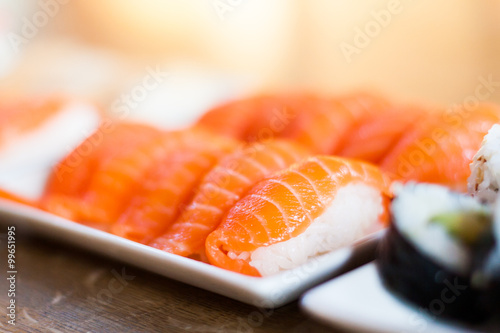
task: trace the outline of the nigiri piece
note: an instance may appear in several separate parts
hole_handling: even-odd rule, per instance
[[[451,113],[437,112],[415,125],[384,158],[381,162],[381,168],[390,174],[393,178],[403,181],[412,180],[440,184],[447,186],[458,191],[465,192],[467,188],[467,179],[470,173],[469,165],[474,155],[478,150],[485,134],[492,125],[500,121],[500,108],[491,104],[482,104],[472,109],[462,109]]]
[[[212,109],[207,112],[198,120],[197,125],[210,129],[219,134],[242,140],[249,142],[260,141],[276,138],[296,116],[297,112],[286,96],[276,95],[256,95],[248,98],[232,101]]]
[[[134,123],[114,123],[106,121],[92,134],[55,166],[53,171],[46,185],[46,195],[52,195],[56,194],[65,195],[82,195],[85,191],[90,179],[99,167],[111,159],[118,155],[130,152],[139,146],[151,140],[160,136],[161,131],[155,127]]]
[[[362,237],[387,225],[387,207],[390,196],[390,179],[375,166],[360,161],[328,156],[318,156],[309,158],[277,174],[260,182],[232,207],[217,229],[208,236],[206,242],[206,254],[210,263],[222,268],[253,276],[265,276],[296,267],[306,262],[310,258],[350,244]]]
[[[132,191],[131,200],[124,200],[119,209],[124,209],[117,222],[111,226],[111,233],[145,244],[164,233],[168,227],[172,224],[193,194],[193,190],[199,183],[203,177],[221,158],[230,153],[238,146],[239,142],[220,137],[208,132],[193,130],[187,130],[175,133],[169,133],[163,147],[159,147],[163,150],[160,157],[150,164],[143,176],[131,178],[141,180],[124,190]],[[100,206],[103,211],[109,212],[109,204]],[[106,201],[116,200],[117,192],[112,196],[108,197]]]
[[[250,98],[234,101],[213,109],[208,112],[198,121],[198,125],[210,128],[218,133],[251,142],[256,141],[260,142],[276,138],[283,138],[293,140],[307,147],[313,152],[321,154],[330,154],[335,153],[344,138],[355,124],[369,114],[380,113],[389,107],[389,103],[379,96],[358,92],[356,93],[330,98],[309,94],[283,94],[255,96]]]
[[[367,116],[375,114],[381,115],[388,109],[390,104],[379,96],[359,92],[351,94],[328,98],[310,95],[292,99],[297,106],[296,109],[300,111],[297,116],[285,130],[281,136],[298,142],[308,147],[314,152],[318,154],[338,154],[338,150],[342,147],[344,141],[349,137],[354,127]]]
[[[149,245],[162,250],[184,256],[194,256],[203,257],[205,240],[209,233],[213,231],[219,224],[223,216],[246,191],[259,181],[272,174],[288,167],[293,163],[305,158],[310,154],[306,149],[294,143],[281,140],[275,140],[264,143],[255,143],[241,149],[227,156],[207,174],[196,190],[196,194],[180,216],[167,232],[153,241]]]
[[[361,159],[375,164],[379,163],[392,147],[394,147],[403,135],[414,126],[414,124],[427,115],[425,111],[412,107],[398,107],[382,113],[375,113],[368,116],[351,129],[342,146],[337,152],[337,155],[353,158]]]
[[[338,96],[333,99],[338,102],[345,108],[347,109],[352,116],[356,122],[363,120],[367,116],[383,112],[390,109],[393,104],[380,95],[374,93],[370,93],[366,91],[356,91],[348,94]]]
[[[306,96],[308,97],[295,98],[294,101],[299,111],[296,117],[280,136],[280,137],[297,142],[307,147],[313,152],[317,154],[329,154],[336,150],[340,142],[354,124],[354,116],[339,101],[313,96]]]
[[[49,97],[32,97],[28,100],[23,100],[8,103],[10,107],[6,107],[5,101],[0,101],[0,134],[5,140],[0,146],[0,186],[10,192],[33,201],[38,201],[43,192],[47,177],[53,167],[54,162],[62,159],[69,149],[76,146],[84,139],[85,133],[95,130],[101,118],[100,110],[94,105],[85,101],[47,96]]]
[[[95,174],[112,160],[127,156],[139,147],[161,137],[162,133],[159,129],[145,125],[133,123],[118,123],[104,122],[98,129],[54,167],[45,186],[45,191],[40,201],[40,207],[54,214],[73,220],[81,220],[79,208]]]
[[[0,145],[4,145],[24,134],[35,129],[48,119],[60,111],[65,102],[64,98],[56,96],[51,97],[37,98],[32,98],[28,100],[3,101],[0,105]]]
[[[493,125],[484,138],[480,148],[475,155],[470,165],[471,174],[468,180],[468,192],[481,200],[492,204],[497,198],[500,185],[500,125],[498,124]]]

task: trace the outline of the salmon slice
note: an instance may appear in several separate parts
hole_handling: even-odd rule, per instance
[[[377,167],[363,162],[335,157],[320,156],[309,158],[274,176],[261,181],[245,196],[233,206],[217,229],[208,236],[206,242],[206,254],[211,264],[233,271],[254,276],[260,276],[259,271],[250,264],[250,255],[256,250],[289,240],[305,232],[334,202],[339,191],[348,185],[359,183],[375,188],[383,198],[379,216],[370,217],[381,227],[387,223],[387,206],[390,195],[389,189],[390,181]],[[346,211],[361,210],[364,207],[344,207]],[[356,202],[363,204],[365,200],[362,196]]]
[[[333,99],[337,100],[343,107],[347,109],[355,120],[356,122],[361,120],[365,118],[366,116],[376,114],[390,109],[393,105],[386,99],[380,95],[374,93],[370,93],[366,91],[358,91],[338,96]]]
[[[55,166],[53,171],[50,176],[46,185],[46,195],[52,195],[57,194],[62,195],[75,196],[82,195],[85,191],[90,179],[98,167],[118,155],[126,153],[147,142],[160,135],[161,131],[159,129],[145,125],[133,123],[113,123],[106,121],[100,125],[98,129],[86,139],[82,143]]]
[[[359,122],[369,115],[377,114],[381,114],[389,107],[389,103],[380,97],[360,92],[333,98],[327,98],[315,96],[304,96],[294,99],[298,113],[296,118],[284,132],[281,137],[290,139],[298,142],[307,147],[317,154],[332,154],[337,153],[344,140],[349,136],[352,129]]]
[[[280,137],[295,141],[307,147],[315,153],[324,154],[328,154],[335,150],[337,146],[348,132],[355,121],[349,111],[345,108],[337,101],[314,97],[310,96],[307,100],[299,101],[295,102],[302,106],[298,108],[305,111],[298,113],[297,117]]]
[[[24,134],[37,128],[44,122],[62,110],[63,105],[66,101],[64,98],[56,96],[41,98],[32,98],[28,100],[16,101],[5,101],[0,104],[0,146],[4,145],[8,142],[15,139]]]
[[[424,110],[413,107],[406,107],[402,108],[395,108],[381,114],[376,113],[368,116],[352,128],[349,133],[341,148],[337,151],[337,155],[346,157],[359,159],[376,164],[378,164],[383,158],[399,141],[403,135],[413,128],[414,124],[429,116]]]
[[[161,136],[162,132],[158,129],[150,126],[133,123],[112,123],[107,121],[102,123],[98,129],[54,167],[47,181],[40,203],[41,208],[60,216],[73,220],[80,220],[81,203],[95,174],[112,160],[126,156],[139,147]]]
[[[292,100],[286,96],[276,95],[260,95],[233,101],[210,110],[201,117],[196,124],[210,129],[219,134],[242,140],[247,142],[264,141],[276,138],[290,123],[296,116],[298,111]]]
[[[142,243],[147,243],[164,233],[177,217],[186,203],[193,195],[193,190],[199,183],[205,174],[224,156],[236,149],[239,143],[204,131],[188,130],[168,134],[160,147],[160,155],[146,168],[143,176],[135,175],[129,179],[133,180],[140,179],[134,186],[122,186],[129,183],[120,181],[119,191],[123,192],[132,189],[133,193],[130,200],[123,198],[122,202],[116,200],[120,193],[115,193],[106,200],[100,199],[99,201],[102,211],[109,215],[110,207],[117,207],[116,212],[123,212],[116,223],[111,226],[111,233]],[[151,156],[152,152],[143,156]],[[111,215],[108,220],[115,217]],[[99,202],[95,201],[94,205]]]
[[[206,175],[196,191],[197,193],[180,216],[167,232],[148,245],[165,251],[184,256],[203,257],[205,239],[218,225],[224,215],[244,193],[250,189],[255,183],[280,170],[287,168],[292,164],[307,157],[310,153],[304,148],[294,143],[281,140],[273,140],[264,144],[256,143],[241,149],[227,156]]]
[[[229,102],[209,110],[197,121],[196,125],[204,127],[222,135],[237,139],[243,140],[249,123],[255,120],[256,114],[254,111],[254,98],[248,98],[248,99]]]
[[[400,141],[381,162],[381,168],[391,174],[392,178],[404,181],[411,180],[434,183],[445,185],[455,190],[465,192],[467,188],[467,179],[470,174],[469,166],[475,153],[479,148],[484,136],[492,125],[500,121],[500,110],[497,106],[490,104],[482,104],[470,110],[465,108],[444,112],[437,112],[426,120],[416,124],[412,130],[402,137]]]
[[[0,198],[3,199],[14,202],[34,207],[35,207],[39,206],[37,202],[17,195],[5,190],[1,189],[0,190]]]
[[[379,113],[390,105],[386,100],[378,96],[362,92],[340,96],[332,99],[310,94],[291,94],[263,95],[234,101],[213,109],[208,112],[198,121],[198,125],[208,127],[218,133],[250,142],[256,141],[261,142],[276,138],[283,138],[293,140],[320,154],[330,154],[335,152],[350,129],[368,114]]]

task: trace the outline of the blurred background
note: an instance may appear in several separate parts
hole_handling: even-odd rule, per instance
[[[175,122],[179,114],[191,119],[202,110],[225,99],[265,91],[311,91],[320,93],[337,94],[356,89],[375,90],[397,100],[446,105],[463,102],[468,96],[475,96],[477,87],[487,81],[488,94],[480,97],[500,103],[500,0],[471,1],[467,0],[366,0],[361,2],[344,0],[44,0],[0,0],[0,95],[9,97],[46,93],[65,93],[92,100],[102,105],[108,111],[124,105],[130,109],[131,116],[148,116],[166,123]],[[131,101],[125,101],[127,94],[134,96]]]

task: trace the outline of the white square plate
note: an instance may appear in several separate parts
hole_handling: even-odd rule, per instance
[[[311,260],[307,263],[297,268],[267,277],[251,277],[229,271],[201,262],[172,254],[58,217],[40,210],[11,202],[0,200],[0,219],[4,222],[15,222],[18,227],[92,251],[145,269],[176,280],[180,281],[250,304],[260,307],[277,307],[287,303],[297,298],[306,290],[353,267],[364,263],[370,260],[377,242],[380,236],[380,232],[364,238],[350,247],[343,248]]]
[[[349,269],[367,262],[372,258],[378,234],[374,234],[359,241],[351,247],[343,248],[313,260],[298,268],[275,275],[263,278],[251,277],[229,271],[197,261],[168,253],[98,230],[64,219],[31,207],[0,200],[0,220],[4,223],[17,223],[19,228],[25,228],[38,234],[44,235],[145,269],[234,299],[260,307],[278,307],[297,298],[307,289]],[[34,199],[39,197],[43,191],[47,177],[54,165],[58,161],[79,142],[97,125],[97,117],[85,107],[68,106],[68,111],[36,132],[27,136],[7,149],[0,150],[0,188]]]

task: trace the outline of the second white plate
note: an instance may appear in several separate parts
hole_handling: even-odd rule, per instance
[[[335,326],[357,331],[370,332],[392,332],[396,333],[424,332],[441,333],[490,332],[500,332],[500,325],[493,323],[480,327],[467,326],[456,322],[444,321],[426,314],[424,309],[412,305],[401,300],[390,293],[383,285],[376,268],[375,263],[370,263],[307,292],[301,300],[301,307],[312,316],[325,323]]]

